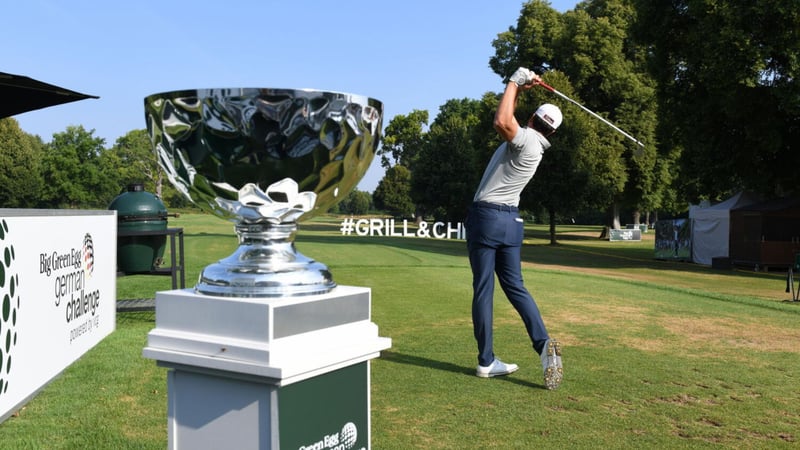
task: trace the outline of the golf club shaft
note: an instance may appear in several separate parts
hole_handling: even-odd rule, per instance
[[[599,115],[585,107],[576,101],[570,98],[564,94],[560,92],[554,88],[543,82],[539,82],[538,84],[553,93],[570,102],[574,104],[620,133],[640,146],[644,148],[644,144]]]

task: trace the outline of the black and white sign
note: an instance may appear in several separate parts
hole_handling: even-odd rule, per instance
[[[0,209],[0,422],[12,414],[51,380],[115,329],[116,315],[116,211],[26,210]]]

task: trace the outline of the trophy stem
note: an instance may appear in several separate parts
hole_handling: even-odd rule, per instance
[[[276,297],[320,294],[330,292],[336,285],[328,269],[325,265],[303,255],[295,249],[294,240],[298,223],[292,222],[276,224],[265,221],[252,222],[243,220],[237,223],[235,229],[239,239],[239,246],[232,255],[204,268],[200,276],[196,291],[203,294],[231,297]]]

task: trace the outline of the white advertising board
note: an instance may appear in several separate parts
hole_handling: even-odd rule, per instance
[[[15,412],[56,376],[113,331],[116,323],[116,242],[117,230],[116,211],[0,209],[0,423]]]
[[[641,230],[637,228],[635,229],[611,229],[609,235],[609,241],[641,241]]]

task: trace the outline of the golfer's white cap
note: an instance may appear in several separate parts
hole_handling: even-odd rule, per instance
[[[546,123],[551,126],[554,130],[558,128],[562,122],[563,117],[561,112],[559,108],[552,104],[547,103],[541,105],[534,114],[542,119]]]

